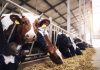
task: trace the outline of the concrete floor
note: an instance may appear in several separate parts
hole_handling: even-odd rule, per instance
[[[93,45],[95,48],[96,52],[93,56],[92,59],[93,61],[92,62],[94,67],[97,67],[98,70],[100,70],[100,40],[93,40]]]

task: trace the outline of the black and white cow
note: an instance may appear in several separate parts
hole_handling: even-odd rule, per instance
[[[73,42],[71,40],[70,36],[67,35],[67,37],[65,34],[61,33],[59,35],[58,33],[57,40],[56,44],[59,49],[64,57],[70,57],[76,55],[74,54],[81,55],[82,53],[80,50],[75,44],[73,46]]]
[[[66,37],[66,35],[61,33],[62,34],[59,33],[57,37],[57,41],[56,44],[59,49],[64,57],[70,57],[75,55],[74,49],[72,45],[72,43],[69,38],[70,37]]]
[[[35,19],[39,16],[33,17],[34,16],[28,13],[23,13],[23,16],[21,16],[18,14],[3,14],[3,16],[5,16],[1,21],[3,25],[3,29],[5,36],[8,41],[9,38],[9,42],[9,43],[14,42],[17,44],[17,49],[20,49],[21,47],[22,50],[26,47],[22,46],[26,43],[32,43],[36,38],[36,34],[34,30],[34,23]],[[11,35],[10,40],[9,37],[10,35]],[[14,27],[15,25],[15,29]],[[13,30],[13,32],[11,31]],[[12,32],[12,35],[11,33]]]
[[[74,38],[74,41],[77,46],[82,50],[84,50],[88,47],[87,43],[78,38]]]
[[[0,70],[17,70],[18,69],[18,65],[21,61],[21,59],[22,57],[18,55],[16,55],[16,48],[17,48],[15,44],[14,43],[8,44],[8,43],[3,32],[3,27],[1,21],[0,22]]]

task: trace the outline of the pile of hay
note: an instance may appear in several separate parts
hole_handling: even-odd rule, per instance
[[[87,48],[84,52],[83,50],[83,55],[75,56],[70,58],[64,59],[64,64],[60,65],[57,65],[55,64],[51,61],[46,61],[42,63],[31,65],[33,66],[26,67],[22,70],[96,70],[96,68],[92,66],[91,59],[92,56],[95,52],[94,48]]]

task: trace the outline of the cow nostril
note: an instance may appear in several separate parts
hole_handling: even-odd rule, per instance
[[[33,36],[33,39],[35,39],[35,36]]]
[[[27,38],[30,36],[27,34],[26,37]]]

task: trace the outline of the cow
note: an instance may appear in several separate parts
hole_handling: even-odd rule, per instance
[[[39,46],[40,44],[41,49],[45,50],[44,51],[49,53],[49,56],[52,61],[56,64],[63,64],[62,54],[61,53],[58,48],[57,50],[57,47],[54,47],[57,45],[53,45],[50,39],[49,39],[47,30],[46,29],[48,25],[49,27],[50,22],[51,21],[47,19],[43,19],[40,21],[36,20],[35,23],[36,24],[38,24],[38,28],[34,29],[37,31],[37,39],[34,45],[38,45]]]
[[[79,55],[83,54],[82,53],[79,48],[75,47],[77,48],[74,48],[73,44],[69,36],[64,34],[60,32],[59,32],[57,36],[57,40],[56,44],[59,49],[65,58],[73,56],[75,56],[75,54]]]
[[[79,50],[84,50],[89,46],[86,44],[87,43],[78,38],[74,38],[74,41],[76,45],[81,49]]]
[[[17,47],[18,45],[17,49],[20,49],[22,47],[23,50],[24,48],[23,44],[24,45],[26,43],[32,43],[36,38],[36,34],[35,33],[33,23],[31,18],[31,22],[26,16],[28,15],[22,16],[21,16],[18,14],[5,14],[7,15],[3,15],[5,16],[1,21],[3,25],[4,26],[5,26],[3,30],[4,30],[4,35],[5,33],[6,39],[7,39],[9,43],[13,42],[17,43]],[[34,17],[33,20],[34,22]],[[8,24],[8,28],[7,26]]]
[[[1,17],[0,20],[0,70],[17,70],[18,69],[18,65],[21,61],[21,58],[24,58],[18,55],[16,55],[16,50],[17,46],[13,43],[8,44],[8,43],[5,36],[3,31],[3,27],[1,21]]]
[[[6,35],[10,35],[11,31],[13,27],[16,24],[15,31],[12,31],[15,32],[15,33],[13,33],[14,35],[15,33],[18,34],[18,33],[16,33],[16,32],[19,32],[20,34],[19,36],[21,36],[25,40],[25,42],[32,42],[34,38],[35,39],[36,38],[36,34],[35,35],[34,28],[33,28],[33,23],[29,21],[29,19],[27,17],[24,16],[22,16],[22,18],[19,17],[19,15],[15,15],[16,14],[8,15],[8,16],[7,15],[2,19],[2,21],[1,20],[2,24],[4,24],[4,25],[6,24],[9,25],[8,28],[6,27],[6,29],[4,29],[4,31]],[[8,20],[5,20],[8,19]],[[34,18],[33,19],[34,19]],[[33,20],[34,21],[34,20]],[[7,21],[7,22],[6,21]],[[5,23],[6,22],[6,23]],[[16,30],[17,29],[17,30]],[[7,37],[8,37],[8,36]]]
[[[14,41],[12,42],[16,42],[17,41],[17,43],[22,44],[27,42],[28,43],[34,43],[32,41],[36,40],[36,37],[35,39],[36,36],[32,36],[36,33],[38,37],[37,38],[40,36],[41,38],[41,33],[43,35],[41,32],[39,34],[38,27],[34,26],[35,23],[31,23],[31,25],[29,21],[25,16],[22,16],[21,20],[20,17],[17,15],[10,15],[10,18],[13,23],[16,23],[17,23],[14,31],[16,31],[12,34],[15,34],[11,37],[16,38],[14,39],[10,39],[10,41],[8,36],[8,40],[10,42]],[[42,40],[44,39],[47,45],[48,45],[47,48],[49,50],[47,50],[50,54],[50,56],[51,60],[57,64],[62,64],[63,63],[60,52],[59,52],[60,51],[56,49],[58,48],[54,48],[50,41],[51,40],[49,40],[47,35],[46,35],[42,36],[43,37]],[[7,32],[5,30],[5,35],[7,36],[7,34],[6,33],[9,32],[7,33],[13,32],[11,31],[12,29],[11,28],[15,25],[13,24],[7,29],[9,30]],[[48,23],[48,21],[45,19],[47,21],[41,21],[41,23],[39,26],[41,26],[41,24],[43,25]],[[35,32],[33,33],[31,35],[31,32]],[[23,53],[23,51],[20,52]],[[59,53],[60,55],[57,54]],[[41,44],[40,46],[42,46]],[[49,22],[50,23],[50,20]],[[8,34],[9,35],[11,34]],[[16,37],[13,37],[14,36]],[[23,50],[23,47],[22,48]],[[17,38],[17,40],[16,39]]]
[[[68,44],[68,40],[65,35],[66,34],[58,34],[57,39],[56,45],[59,49],[63,56],[67,58],[67,57],[71,57],[71,54],[68,46],[69,42]]]

